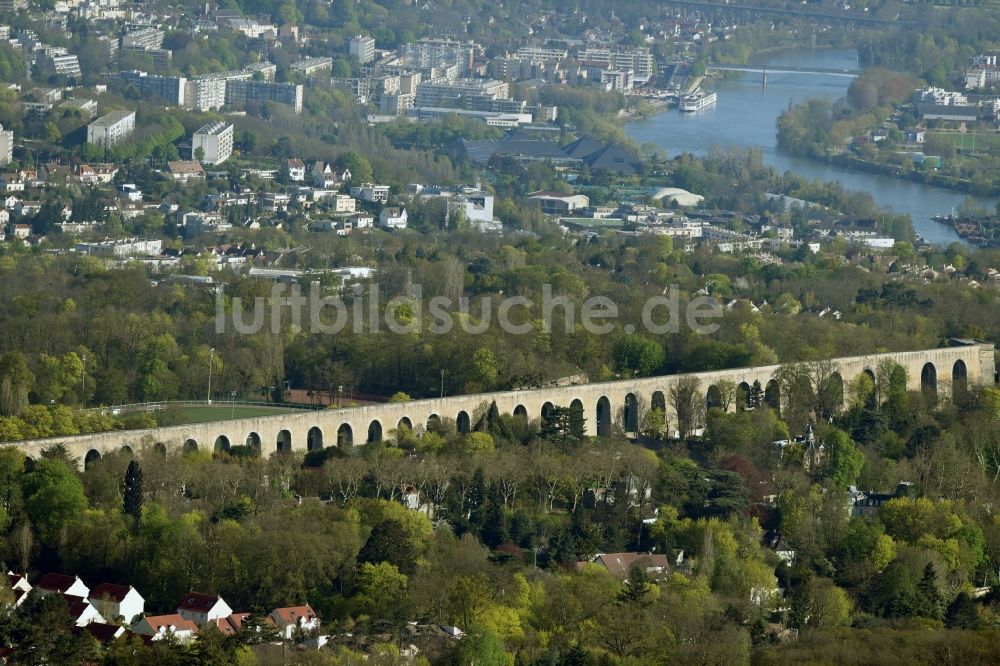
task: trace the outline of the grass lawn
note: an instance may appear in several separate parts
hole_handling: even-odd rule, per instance
[[[995,153],[1000,151],[1000,134],[993,132],[969,132],[965,133],[951,132],[929,132],[928,136],[935,136],[949,141],[959,149],[966,150],[970,150],[974,149],[978,152]]]
[[[303,411],[296,409],[290,409],[286,407],[228,406],[220,402],[209,406],[184,406],[155,413],[162,424],[182,424],[202,423],[223,420],[277,415],[277,414]]]

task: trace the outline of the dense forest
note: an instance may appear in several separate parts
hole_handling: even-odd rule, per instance
[[[528,422],[482,405],[473,433],[456,434],[454,422],[442,421],[418,437],[402,428],[385,441],[345,451],[337,448],[260,458],[241,445],[220,453],[163,454],[151,446],[105,456],[82,471],[57,447],[30,461],[14,448],[0,450],[3,499],[0,523],[6,534],[0,556],[17,571],[69,571],[87,580],[129,583],[141,590],[149,609],[169,610],[190,589],[220,593],[235,607],[258,613],[279,604],[311,603],[337,646],[301,663],[350,664],[359,658],[357,637],[376,633],[385,645],[373,648],[391,664],[410,637],[407,622],[442,623],[465,627],[468,639],[447,645],[420,642],[430,663],[616,664],[661,663],[792,663],[816,658],[814,651],[834,642],[837,663],[865,663],[891,646],[898,663],[916,663],[947,648],[948,662],[989,663],[997,658],[994,626],[1000,593],[973,601],[971,589],[997,584],[1000,536],[993,511],[1000,448],[1000,392],[975,388],[955,403],[905,391],[905,372],[890,362],[852,380],[829,406],[804,366],[786,365],[782,379],[796,388],[779,414],[754,397],[727,412],[690,403],[690,414],[705,425],[703,436],[665,440],[663,415],[651,410],[641,424],[640,446],[625,439],[619,423],[611,437],[583,438],[584,415],[558,408],[548,420]],[[0,641],[13,643],[15,663],[104,659],[103,663],[258,663],[250,647],[261,640],[251,629],[229,637],[207,630],[191,645],[119,641],[102,650],[84,634],[72,634],[58,596],[27,602],[0,626]],[[655,576],[634,568],[625,581],[600,566],[579,564],[598,552],[649,551],[668,554],[669,569]],[[822,453],[804,443],[778,448],[771,442],[829,409],[832,422],[815,421]],[[846,491],[853,485],[888,492],[880,507],[858,513]],[[142,473],[138,494],[122,483],[133,454]],[[669,397],[679,416],[693,394],[679,390]],[[433,519],[402,504],[404,497],[433,510]],[[788,643],[788,628],[801,638]]]

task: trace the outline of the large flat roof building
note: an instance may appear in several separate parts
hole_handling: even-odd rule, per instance
[[[215,121],[205,125],[194,133],[192,139],[192,158],[197,159],[196,153],[200,148],[204,153],[200,160],[204,164],[211,164],[216,165],[225,162],[232,154],[233,146],[234,126],[230,123]]]
[[[323,71],[330,72],[332,67],[332,58],[328,57],[310,57],[293,63],[289,66],[289,70],[295,74],[305,76],[309,76]]]
[[[135,111],[117,110],[104,115],[88,125],[87,130],[87,142],[108,148],[119,143],[125,139],[135,130]]]

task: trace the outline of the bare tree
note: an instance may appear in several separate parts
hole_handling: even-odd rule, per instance
[[[513,508],[517,492],[527,475],[527,471],[522,454],[511,446],[500,449],[485,470],[487,478],[492,486],[501,497],[505,507]]]
[[[729,411],[731,407],[735,407],[738,390],[738,386],[736,382],[729,380],[720,380],[715,385],[718,391],[718,395],[720,402],[719,407],[724,411]]]
[[[15,542],[19,560],[21,572],[28,572],[31,563],[34,546],[34,541],[33,532],[29,523],[25,520],[20,526],[16,533]]]
[[[539,446],[532,455],[531,464],[534,471],[533,478],[540,502],[546,512],[551,512],[554,507],[554,502],[562,490],[564,485],[563,467],[561,457]]]
[[[677,380],[669,389],[669,400],[677,415],[678,434],[683,438],[689,436],[700,420],[704,405],[700,390],[700,381],[692,376],[684,376]]]
[[[333,494],[338,497],[341,503],[345,504],[357,496],[362,480],[367,472],[369,467],[366,461],[359,456],[351,456],[344,459],[332,459],[327,461],[324,466],[324,474]]]
[[[827,419],[839,412],[843,402],[844,388],[842,378],[839,382],[834,362],[828,359],[808,362],[806,369],[812,389],[813,399],[813,411],[819,419]]]

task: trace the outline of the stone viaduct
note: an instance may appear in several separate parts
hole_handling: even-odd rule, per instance
[[[670,404],[669,391],[684,376],[697,378],[700,391],[711,405],[713,386],[724,379],[737,384],[745,394],[756,380],[765,388],[768,403],[779,406],[781,399],[775,375],[780,366],[774,365],[596,383],[418,400],[248,418],[138,430],[115,431],[86,435],[56,437],[11,443],[35,458],[47,447],[60,444],[83,463],[120,448],[154,445],[165,450],[222,449],[247,444],[267,456],[276,451],[314,450],[335,444],[344,446],[381,439],[402,424],[421,434],[434,419],[453,419],[459,431],[468,431],[485,405],[495,401],[500,412],[535,420],[553,406],[582,406],[589,435],[608,435],[616,419],[629,431],[635,431],[640,409],[661,408],[667,413],[668,423],[675,424],[676,415]],[[881,359],[892,359],[907,371],[907,390],[933,391],[944,400],[956,389],[995,382],[994,347],[988,344],[972,343],[928,350],[837,358],[832,360],[833,377],[845,384],[863,372],[873,372]]]

